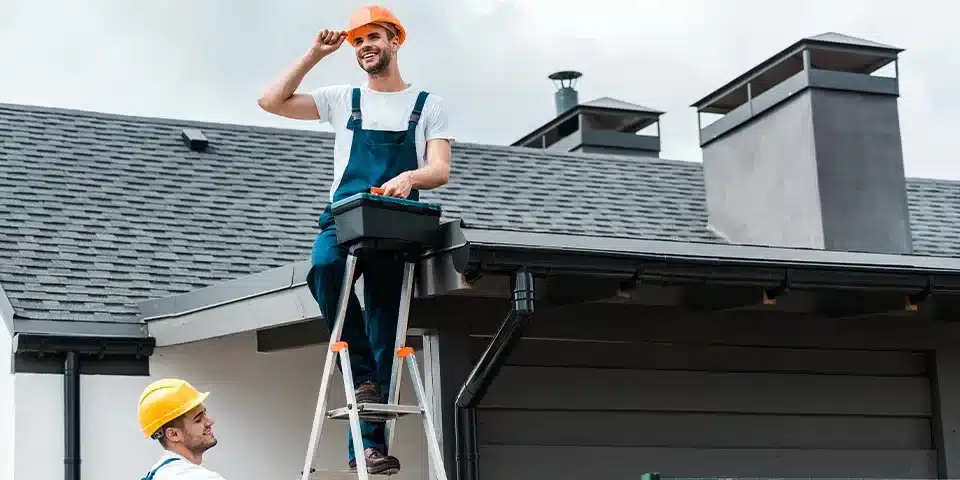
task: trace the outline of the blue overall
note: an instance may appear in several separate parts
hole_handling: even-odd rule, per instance
[[[389,392],[404,264],[390,253],[368,252],[358,258],[354,282],[363,273],[364,280],[366,323],[356,294],[351,290],[341,337],[349,345],[349,356],[356,386],[365,381],[377,382],[384,396]],[[419,165],[415,133],[428,93],[420,92],[405,131],[363,130],[360,88],[354,88],[352,95],[352,115],[346,127],[353,132],[350,156],[339,186],[334,193],[332,203],[358,193],[369,193],[371,187],[378,187],[403,172],[417,169]],[[318,303],[328,330],[332,330],[342,287],[347,250],[337,244],[336,227],[328,205],[319,218],[320,231],[313,246],[311,268],[307,275],[307,284]],[[376,447],[386,455],[385,424],[361,422],[361,433],[364,448]],[[348,428],[348,461],[354,461],[355,455]],[[412,190],[407,199],[418,200],[418,191]],[[336,365],[341,368],[338,356]]]
[[[168,458],[162,462],[156,467],[152,470],[144,477],[140,480],[152,480],[156,474],[158,470],[167,464],[180,459],[178,458]]]

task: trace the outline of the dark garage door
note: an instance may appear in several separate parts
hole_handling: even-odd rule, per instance
[[[922,352],[841,350],[623,343],[576,343],[525,339],[511,356],[477,412],[481,478],[501,480],[540,478],[555,480],[634,479],[644,472],[659,472],[665,477],[835,477],[936,478],[936,456],[931,435],[931,391]],[[478,356],[488,339],[474,339],[474,357]]]

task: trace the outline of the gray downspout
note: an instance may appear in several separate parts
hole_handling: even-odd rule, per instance
[[[524,268],[514,274],[512,295],[511,299],[512,307],[498,330],[460,390],[456,400],[457,411],[454,420],[455,437],[457,448],[457,472],[459,480],[479,480],[479,467],[475,408],[482,400],[506,359],[515,346],[534,311],[534,284],[532,274]]]
[[[80,480],[81,467],[80,448],[80,378],[78,353],[68,350],[64,364],[64,450],[65,480]]]

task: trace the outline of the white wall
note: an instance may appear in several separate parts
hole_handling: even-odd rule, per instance
[[[143,437],[137,428],[136,405],[141,389],[154,379],[171,376],[186,379],[199,389],[212,391],[207,403],[220,444],[205,455],[204,464],[230,480],[257,479],[297,479],[302,467],[323,366],[325,351],[322,346],[265,354],[256,353],[254,334],[242,334],[207,341],[157,349],[151,362],[151,377],[81,376],[81,442],[82,478],[101,480],[125,480],[142,477],[161,453],[158,443]],[[57,375],[20,375],[17,379],[16,479],[62,479],[63,457],[62,377]],[[429,478],[422,419],[411,416],[396,422],[399,428],[392,453],[400,459],[403,467],[396,480]],[[346,470],[346,422],[327,420],[314,469]],[[343,405],[342,379],[337,372],[333,379],[330,401],[332,409]],[[401,393],[402,403],[416,403],[405,369]],[[129,450],[127,454],[118,455],[120,448]],[[417,355],[423,371],[422,355]]]
[[[0,479],[14,479],[14,437],[13,433],[15,428],[14,392],[14,376],[12,372],[11,358],[12,350],[12,339],[4,321],[0,317]]]

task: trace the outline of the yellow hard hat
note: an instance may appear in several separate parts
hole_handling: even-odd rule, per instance
[[[138,417],[141,429],[145,436],[149,437],[168,422],[191,410],[202,403],[208,396],[210,392],[200,392],[187,382],[179,379],[160,379],[147,386],[140,396],[138,408]]]

